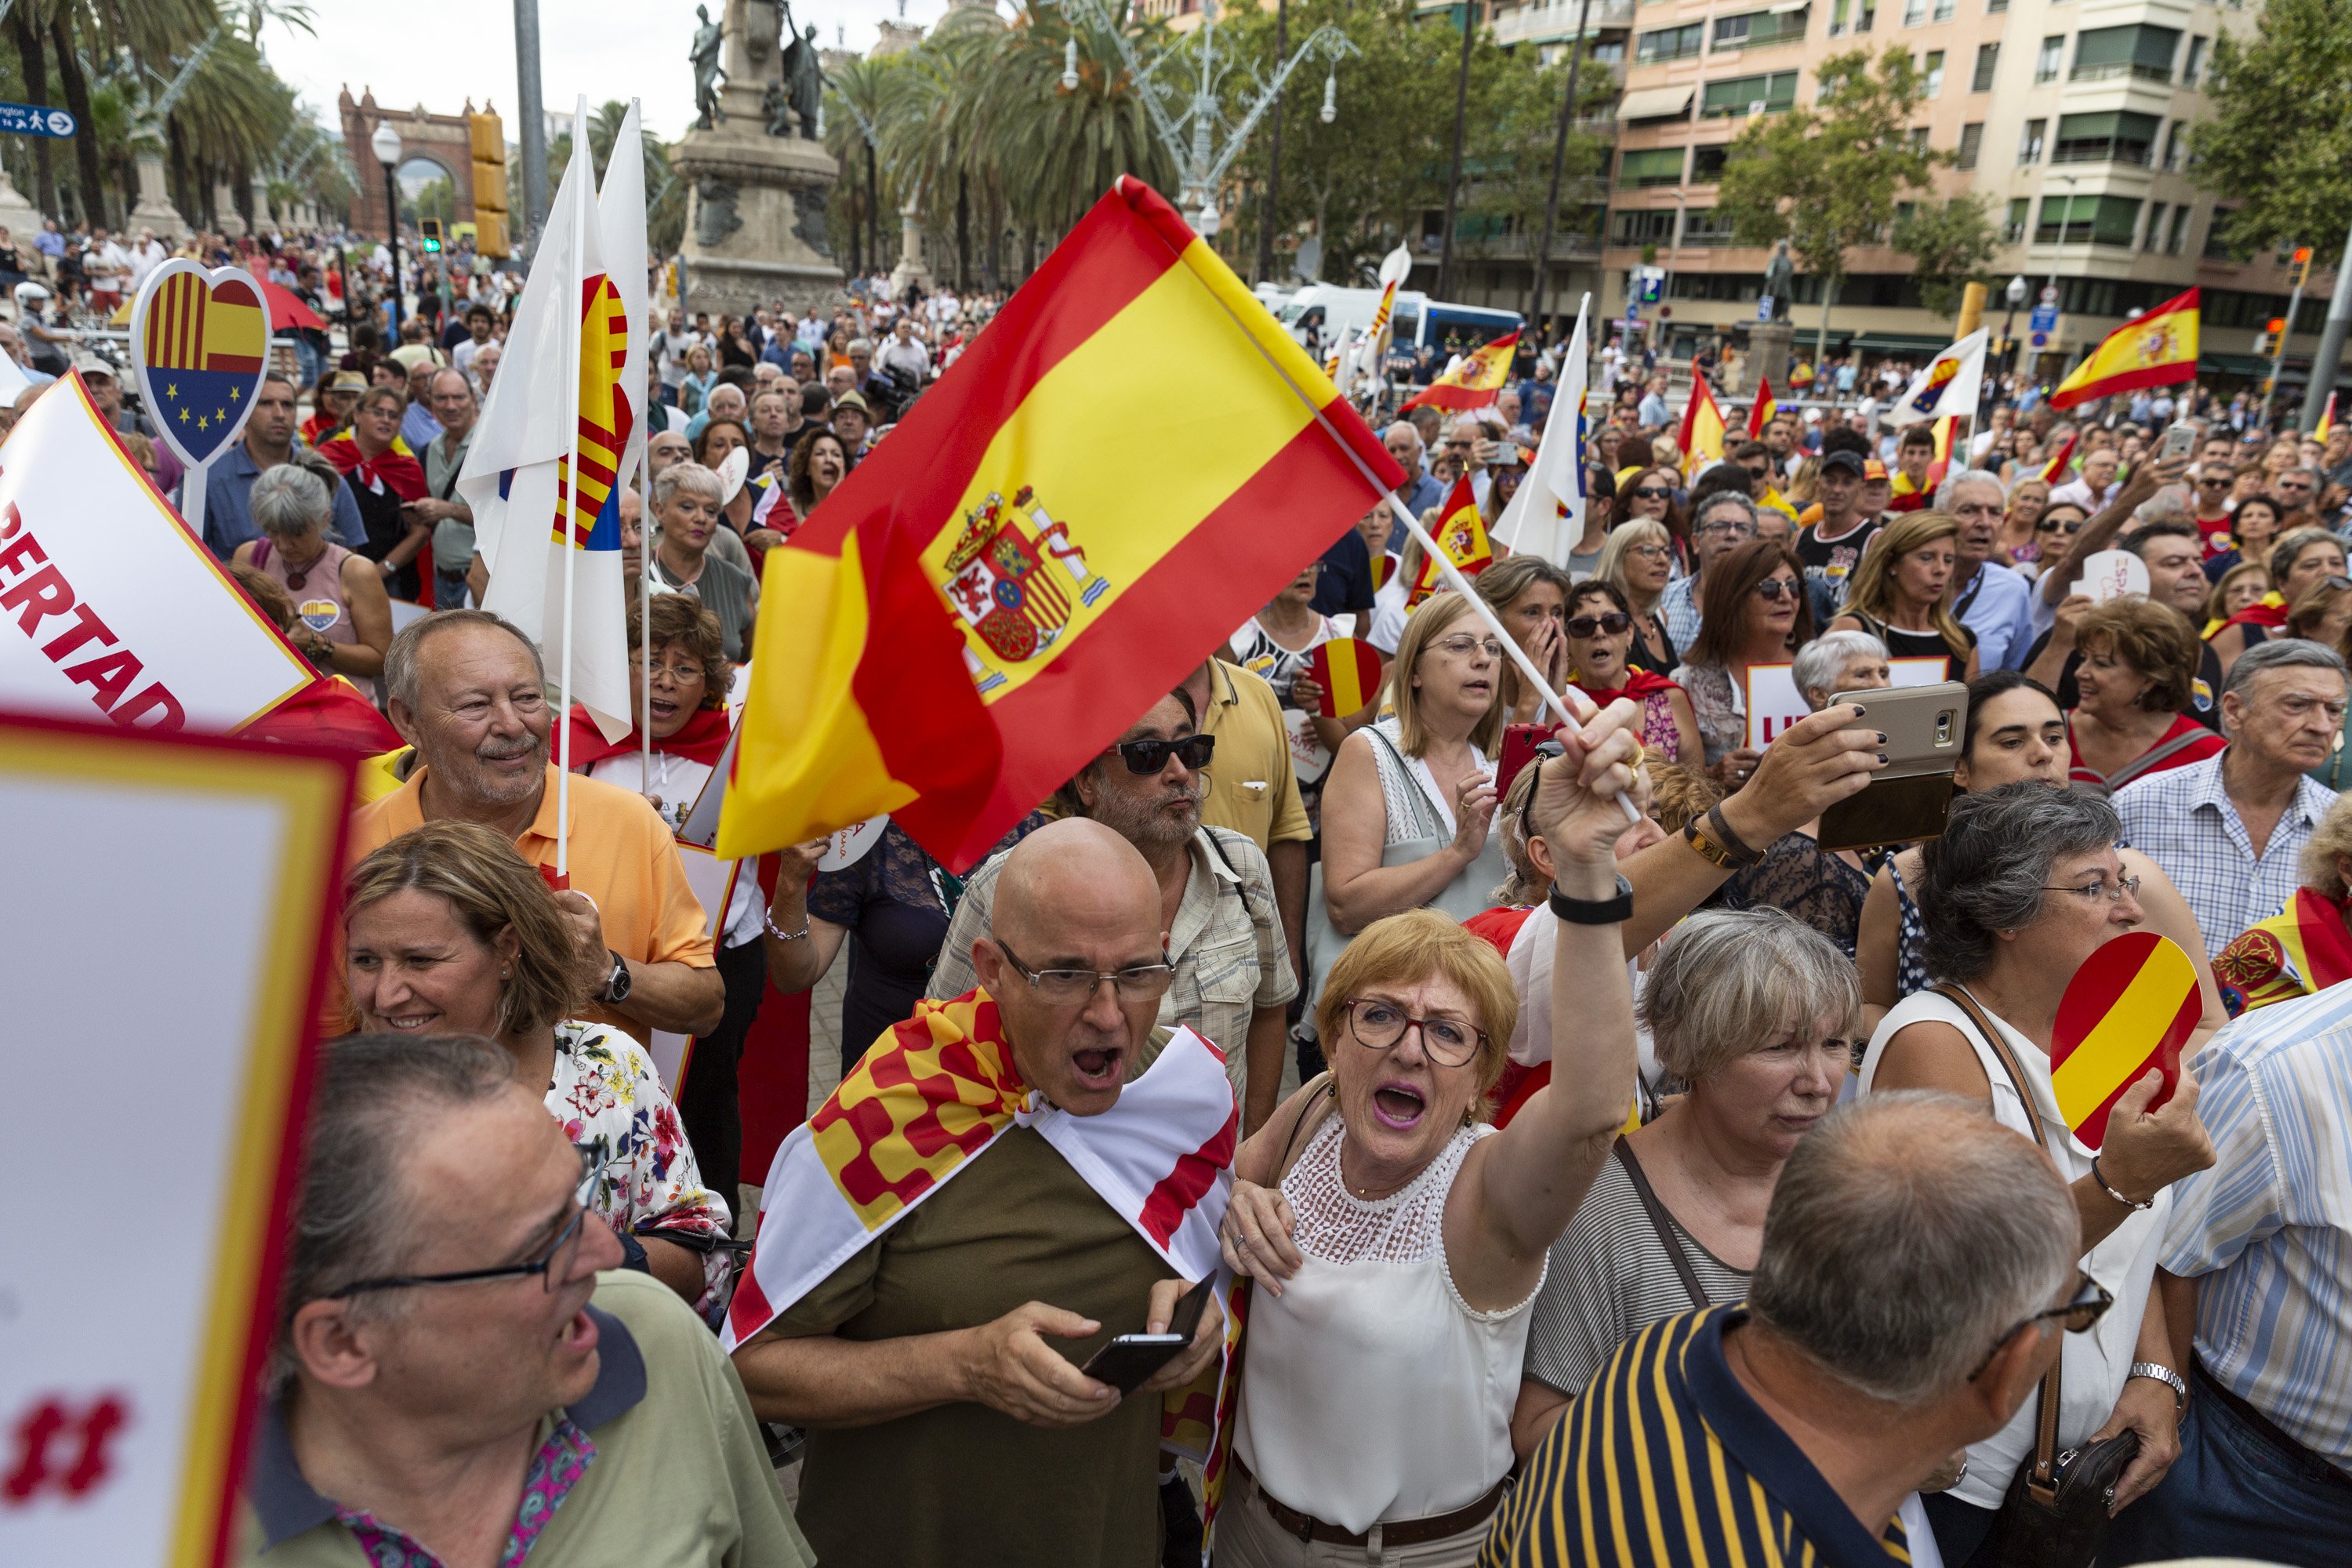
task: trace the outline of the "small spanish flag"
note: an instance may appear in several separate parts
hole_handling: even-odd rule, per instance
[[[884,812],[950,869],[968,868],[1403,479],[1401,470],[1308,356],[1166,201],[1139,181],[1122,176],[887,439],[766,562],[751,682],[719,835],[719,853],[733,858],[802,841]]]
[[[2065,443],[2040,472],[2039,476],[2043,482],[2053,487],[2062,482],[2070,467],[2078,439],[2078,434],[2070,434]]]
[[[2196,374],[2200,331],[2200,289],[2192,288],[2116,328],[2070,374],[2050,397],[2050,407],[2061,409],[2105,396],[2152,386],[2192,380]]]
[[[1322,690],[1320,716],[1336,720],[1360,711],[1377,699],[1383,670],[1382,658],[1375,646],[1362,638],[1338,638],[1318,645],[1309,657],[1308,674]]]
[[[2083,1143],[2095,1150],[2102,1145],[2108,1115],[2121,1093],[2155,1066],[2162,1068],[2168,1082],[2149,1109],[2163,1103],[2179,1074],[2179,1052],[2203,1016],[2197,972],[2185,952],[2168,939],[2148,931],[2133,931],[2116,938],[2095,951],[2077,971],[2063,993],[2053,1028],[2051,1055],[2053,1091],[2063,1116]]]
[[[1515,331],[1472,352],[1460,363],[1402,405],[1400,413],[1424,405],[1450,411],[1465,411],[1493,405],[1508,378],[1518,334]]]
[[[1398,563],[1398,556],[1385,552],[1371,558],[1370,568],[1372,587],[1376,593],[1386,584],[1396,570]]]
[[[1444,506],[1443,516],[1433,536],[1454,565],[1466,576],[1474,576],[1493,563],[1492,547],[1467,474],[1457,479]],[[1433,594],[1442,577],[1435,562],[1424,558],[1408,597],[1408,605],[1417,605]]]
[[[1760,440],[1766,428],[1777,412],[1777,405],[1768,378],[1759,381],[1759,392],[1750,409],[1746,431],[1749,438]]]
[[[2312,433],[2313,438],[2325,442],[2334,428],[2336,399],[2336,392],[2330,390],[2319,418]]]
[[[1678,443],[1682,449],[1685,479],[1695,479],[1704,468],[1724,458],[1726,423],[1703,375],[1695,373],[1693,388],[1680,428]]]

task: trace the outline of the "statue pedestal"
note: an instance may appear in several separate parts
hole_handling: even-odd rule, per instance
[[[901,210],[902,226],[901,259],[890,275],[889,283],[893,298],[905,300],[910,286],[918,287],[927,295],[935,291],[935,284],[923,258],[923,239],[921,216],[918,205],[910,200]]]
[[[23,250],[31,251],[32,237],[41,232],[43,220],[37,209],[13,184],[4,169],[0,169],[0,226],[6,229]]]
[[[828,192],[839,174],[835,162],[817,141],[765,136],[758,118],[732,114],[714,131],[689,130],[671,155],[672,168],[688,184],[683,291],[688,310],[740,315],[777,301],[794,310],[832,302],[845,278],[831,252],[825,217]]]
[[[190,234],[190,226],[171,202],[163,160],[159,153],[142,150],[135,158],[138,179],[138,198],[124,226],[134,235],[142,227],[152,228],[160,240],[173,243]]]
[[[1755,323],[1749,330],[1749,352],[1745,363],[1743,383],[1735,395],[1753,397],[1763,380],[1772,382],[1777,395],[1784,397],[1790,394],[1788,381],[1794,330],[1792,322],[1783,321]]]

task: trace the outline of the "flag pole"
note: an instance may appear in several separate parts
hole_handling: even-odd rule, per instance
[[[574,607],[579,542],[575,535],[580,480],[579,407],[581,368],[582,296],[584,289],[585,206],[575,197],[572,203],[572,275],[570,282],[564,400],[568,465],[559,488],[559,529],[563,546],[563,620],[561,648],[561,726],[559,747],[557,874],[559,881],[568,877],[569,804],[572,749],[570,713],[573,699]],[[584,98],[573,121],[579,127],[583,118]],[[579,157],[585,140],[575,145],[572,157]]]
[[[641,721],[643,740],[641,754],[641,791],[650,797],[652,787],[651,682],[650,574],[654,537],[648,456],[649,447],[639,451],[636,473],[641,497],[640,565]]]

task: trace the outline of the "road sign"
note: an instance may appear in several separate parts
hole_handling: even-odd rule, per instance
[[[1775,297],[1769,294],[1759,296],[1756,319],[1759,322],[1769,322],[1773,318],[1773,313],[1776,304]]]
[[[2053,308],[2059,303],[2060,295],[2057,286],[2053,284],[2045,284],[2039,292],[2039,301],[2042,305]]]
[[[67,110],[42,106],[0,101],[0,132],[36,135],[55,138],[68,138],[74,135],[78,127],[76,118]]]
[[[2049,333],[2038,331],[2031,333],[2029,341],[2032,347],[2038,351],[2047,348],[2049,341]]]
[[[2031,330],[2035,332],[2046,334],[2054,331],[2059,312],[2055,301],[2045,301],[2035,308],[2031,316]]]

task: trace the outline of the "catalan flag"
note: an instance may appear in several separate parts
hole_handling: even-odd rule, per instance
[[[884,812],[951,868],[970,866],[1402,480],[1401,471],[1316,365],[1163,199],[1139,182],[1122,177],[894,431],[767,561],[743,732],[722,816],[717,852],[733,858],[797,842]]]
[[[2194,379],[2199,351],[2200,293],[2194,287],[2116,328],[2070,374],[2050,397],[2050,406],[2060,409],[2117,394]]]
[[[1703,375],[1694,372],[1694,384],[1678,435],[1685,477],[1694,480],[1704,468],[1724,458],[1727,424]]]
[[[1442,507],[1440,521],[1432,535],[1453,564],[1465,575],[1474,576],[1494,562],[1492,547],[1468,474],[1458,479]],[[1443,577],[1434,561],[1424,557],[1408,594],[1408,605],[1416,605],[1433,595]]]
[[[2325,990],[2352,978],[2352,930],[2347,930],[2347,900],[2335,899],[2307,886],[2295,891],[2281,913],[2260,922],[2233,940],[2213,961],[2213,970],[2231,1015]]]
[[[1468,353],[1460,363],[1402,405],[1401,412],[1425,405],[1449,411],[1465,411],[1494,405],[1508,377],[1518,335],[1515,331]]]
[[[193,263],[165,264],[135,307],[132,331],[144,367],[153,418],[171,435],[173,446],[194,467],[208,461],[242,427],[267,360],[270,322],[257,283],[239,269],[208,275]]]
[[[1750,408],[1747,429],[1749,439],[1761,439],[1765,430],[1777,413],[1777,404],[1768,379],[1760,379],[1757,395]]]

